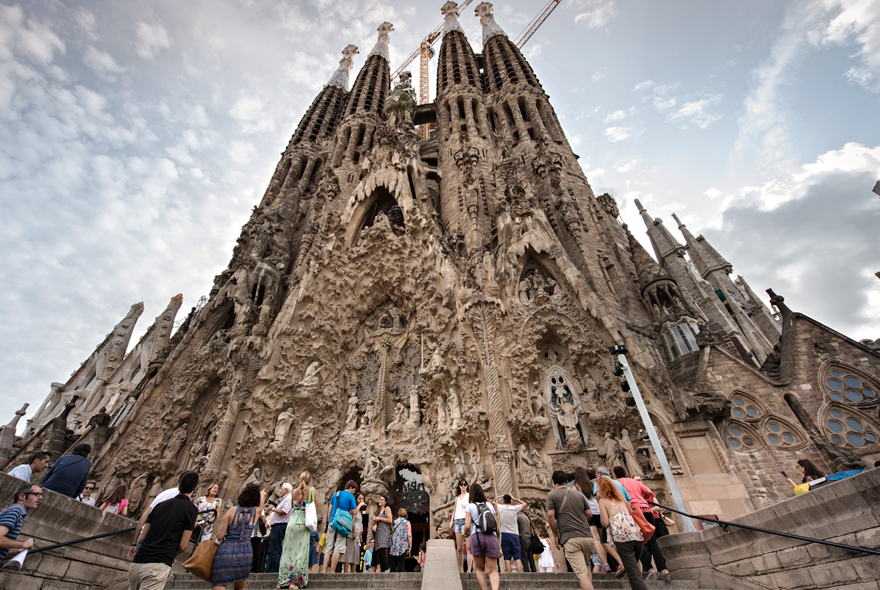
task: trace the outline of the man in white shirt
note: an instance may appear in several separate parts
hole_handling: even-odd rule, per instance
[[[517,515],[526,507],[526,503],[509,495],[505,494],[501,504],[496,504],[499,520],[498,524],[501,535],[501,548],[507,574],[512,572],[512,561],[515,561],[517,572],[522,573],[521,552]],[[519,503],[513,506],[513,500]]]
[[[91,497],[91,495],[95,489],[96,483],[95,481],[89,480],[84,488],[82,493],[78,495],[76,499],[81,502],[88,505],[93,506],[96,504],[95,499]]]
[[[285,483],[280,487],[282,488],[281,497],[276,508],[272,512],[270,532],[270,541],[267,558],[265,573],[278,573],[286,530],[292,509],[291,502],[291,494],[293,487],[291,483]]]
[[[32,455],[26,463],[18,466],[7,473],[12,476],[27,482],[31,481],[32,474],[42,472],[49,466],[50,456],[49,452],[38,451]]]
[[[157,495],[148,508],[143,514],[139,520],[135,532],[135,543],[131,545],[127,558],[129,561],[133,561],[139,545],[137,541],[151,511],[157,506],[163,502],[178,496],[180,492],[177,486],[163,491]],[[185,475],[192,472],[184,472],[179,475],[178,482]]]

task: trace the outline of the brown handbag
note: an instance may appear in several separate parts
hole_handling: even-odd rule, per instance
[[[640,509],[636,508],[631,511],[633,519],[640,529],[643,535],[645,544],[647,543],[654,533],[656,528],[653,524],[649,523]]]
[[[215,555],[219,546],[212,538],[199,543],[192,555],[183,565],[184,569],[204,581],[211,582],[211,573]]]

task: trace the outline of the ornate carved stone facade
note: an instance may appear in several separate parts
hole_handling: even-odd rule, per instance
[[[354,474],[370,502],[388,489],[398,466],[419,470],[430,496],[433,519],[449,519],[456,478],[483,482],[493,496],[511,492],[540,508],[554,470],[622,464],[664,495],[662,475],[637,414],[613,374],[608,346],[623,344],[686,499],[695,513],[735,516],[791,494],[777,474],[805,455],[827,468],[851,463],[856,454],[876,456],[880,354],[772,301],[782,317],[773,314],[704,239],[686,233],[684,246],[641,208],[658,261],[652,258],[619,220],[613,197],[594,194],[529,63],[494,20],[490,3],[476,8],[483,25],[482,51],[476,54],[446,5],[447,24],[439,54],[436,104],[416,106],[407,76],[392,92],[388,53],[390,23],[379,26],[379,39],[349,91],[348,74],[357,48],[346,46],[340,66],[302,119],[206,302],[142,368],[144,379],[86,406],[113,414],[113,433],[94,464],[103,485],[121,481],[133,486],[142,505],[184,468],[201,471],[206,485],[219,480],[223,497],[232,497],[245,482],[274,487],[308,469],[324,497]],[[437,123],[437,136],[422,142],[412,122]],[[114,339],[101,375],[121,356]],[[65,405],[54,390],[45,408]]]

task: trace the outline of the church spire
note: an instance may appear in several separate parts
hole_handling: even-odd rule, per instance
[[[394,30],[392,23],[386,21],[379,26],[377,30],[379,34],[377,42],[367,57],[378,55],[385,58],[385,60],[390,62],[389,47],[389,42],[390,40],[389,33]]]
[[[721,256],[706,240],[702,235],[696,238],[692,234],[674,213],[672,216],[678,224],[679,229],[685,238],[689,256],[691,260],[700,274],[704,278],[713,271],[718,270],[723,270],[726,275],[732,272],[732,265]]]
[[[337,86],[344,91],[348,91],[349,74],[353,67],[353,56],[359,53],[358,49],[354,44],[350,44],[342,50],[343,58],[340,60],[338,68],[326,86]]]
[[[648,235],[657,258],[662,263],[671,255],[683,256],[685,249],[665,226],[660,218],[652,219],[649,214],[638,199],[633,200],[646,226]]]
[[[497,23],[494,19],[493,6],[490,2],[483,2],[475,8],[475,13],[480,19],[482,27],[482,34],[483,46],[485,47],[489,39],[496,35],[502,35],[507,37],[506,33]]]
[[[461,84],[466,85],[462,90],[482,92],[482,82],[474,53],[458,20],[457,3],[451,1],[444,4],[441,10],[445,18],[443,38],[439,54],[437,76],[437,90],[438,96],[446,95],[452,87]]]
[[[450,0],[445,3],[441,8],[441,12],[445,19],[444,23],[443,34],[444,36],[451,31],[458,31],[464,34],[464,31],[458,19],[458,4]]]

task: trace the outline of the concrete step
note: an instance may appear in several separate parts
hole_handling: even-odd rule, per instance
[[[422,573],[385,573],[383,574],[313,574],[309,576],[308,589],[315,590],[421,590]],[[573,573],[560,573],[508,574],[501,574],[500,590],[579,590],[579,585]],[[207,590],[211,585],[189,574],[175,574],[166,583],[165,590]],[[593,574],[593,583],[596,590],[630,589],[627,578],[616,579],[612,574]],[[689,580],[673,580],[673,582],[647,581],[648,590],[699,590],[698,582]],[[247,590],[273,590],[277,582],[277,574],[253,574],[248,578]],[[475,574],[461,574],[463,590],[480,590]]]

